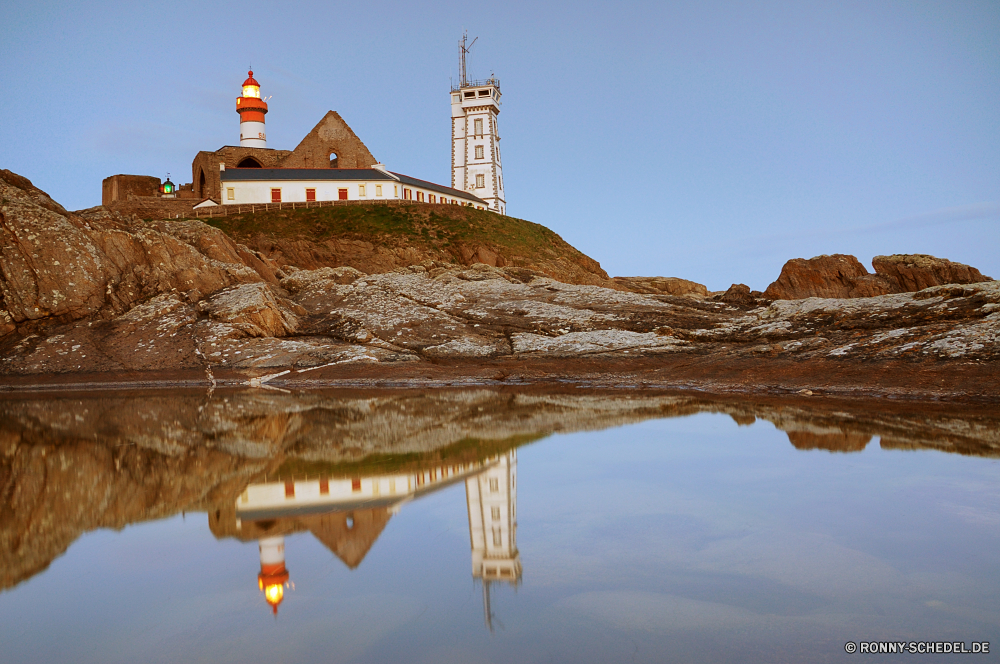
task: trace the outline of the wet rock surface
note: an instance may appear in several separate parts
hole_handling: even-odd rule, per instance
[[[331,477],[352,477],[366,467],[384,468],[386,463],[418,468],[448,460],[475,461],[542,438],[552,433],[602,429],[646,420],[708,412],[727,414],[743,426],[765,419],[786,432],[793,447],[825,453],[861,452],[878,435],[882,448],[922,449],[995,458],[1000,456],[1000,421],[991,409],[948,409],[933,405],[883,404],[871,410],[862,403],[817,400],[803,396],[781,399],[734,400],[655,392],[477,389],[473,390],[313,392],[286,394],[256,390],[120,393],[0,398],[0,591],[41,572],[82,534],[98,528],[116,528],[185,511],[215,514],[231,512],[236,499],[249,483],[268,477],[292,477],[321,471]]]

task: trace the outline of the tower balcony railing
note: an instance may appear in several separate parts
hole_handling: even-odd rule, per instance
[[[478,79],[466,81],[465,85],[457,84],[453,84],[451,88],[451,92],[457,92],[465,88],[480,87],[491,85],[495,87],[499,90],[500,88],[500,80],[494,77],[491,77],[487,79]]]

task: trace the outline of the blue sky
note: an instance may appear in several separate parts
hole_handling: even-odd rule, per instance
[[[26,176],[72,210],[99,204],[101,179],[115,173],[150,174],[188,183],[194,153],[239,142],[235,98],[250,63],[269,101],[268,147],[292,149],[329,108],[339,112],[378,158],[394,170],[448,184],[450,161],[449,78],[457,75],[457,42],[465,28],[477,41],[469,64],[472,76],[498,75],[504,97],[499,121],[509,213],[549,226],[616,275],[679,275],[721,290],[738,281],[762,289],[777,276],[785,259],[850,252],[867,264],[878,253],[928,253],[971,264],[1000,278],[1000,4],[993,2],[892,2],[428,3],[242,2],[7,3],[0,12],[0,165]]]

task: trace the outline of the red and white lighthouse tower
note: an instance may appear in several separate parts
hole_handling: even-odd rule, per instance
[[[240,116],[240,147],[249,147],[266,148],[265,115],[268,110],[267,103],[261,97],[259,84],[253,77],[252,69],[242,86],[242,96],[237,99],[237,111]]]

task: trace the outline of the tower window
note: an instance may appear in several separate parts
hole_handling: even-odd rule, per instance
[[[484,157],[484,146],[480,145],[479,145],[475,147],[475,158],[478,159],[483,159]]]
[[[271,203],[280,203],[282,199],[281,194],[281,188],[271,188]]]
[[[501,532],[498,530],[493,530],[493,544],[496,546],[502,546],[502,541]]]
[[[476,188],[485,188],[485,178],[484,174],[476,174]]]
[[[489,481],[490,491],[495,493],[499,491],[499,478],[490,478]]]
[[[316,190],[313,188],[307,188],[305,192],[306,194],[306,202],[312,202],[316,201]]]
[[[366,195],[366,185],[360,183],[359,188],[359,197],[365,197]]]
[[[501,513],[500,508],[501,507],[495,506],[491,508],[491,516],[493,521],[499,521]]]
[[[483,135],[483,124],[482,119],[474,119],[474,135]]]

